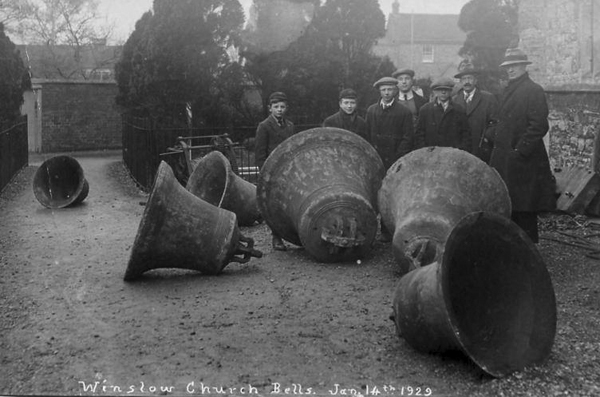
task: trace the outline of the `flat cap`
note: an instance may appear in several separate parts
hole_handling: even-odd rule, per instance
[[[453,79],[446,77],[442,77],[433,81],[431,88],[432,90],[441,89],[447,89],[452,90],[455,84]]]
[[[287,97],[285,93],[281,92],[277,91],[279,92],[274,92],[270,94],[268,101],[269,104],[280,102],[287,102]]]
[[[456,78],[460,78],[466,75],[471,75],[476,76],[480,74],[482,72],[481,71],[472,67],[466,67],[466,68],[462,70],[453,77]]]
[[[396,71],[391,75],[395,78],[396,78],[401,75],[408,75],[412,78],[414,78],[415,74],[414,70],[408,68],[404,68]]]
[[[382,85],[390,85],[397,86],[398,82],[398,80],[392,77],[383,77],[374,83],[373,86],[374,88],[378,88]]]
[[[355,99],[357,98],[357,94],[355,90],[348,88],[340,91],[339,96],[339,98],[340,100],[344,98],[351,99]]]
[[[528,61],[528,57],[521,49],[517,48],[508,48],[505,53],[505,56],[502,63],[500,65],[501,67],[510,65],[515,64],[530,64],[533,62]]]

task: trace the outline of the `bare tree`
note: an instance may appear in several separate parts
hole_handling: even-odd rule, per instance
[[[28,45],[32,56],[30,65],[36,77],[71,79],[87,79],[94,68],[102,68],[102,64],[113,64],[119,54],[108,55],[112,59],[106,59],[107,54],[104,47],[113,30],[113,26],[105,24],[98,10],[98,0],[0,0],[0,20],[6,21],[8,31],[15,37],[17,42]]]

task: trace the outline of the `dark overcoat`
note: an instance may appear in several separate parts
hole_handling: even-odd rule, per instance
[[[448,107],[445,111],[441,105],[434,101],[426,104],[422,106],[419,112],[419,117],[415,134],[416,147],[436,146],[451,147],[469,151],[470,134],[467,117],[464,109],[450,100]]]
[[[355,133],[366,139],[367,139],[366,130],[366,121],[360,116],[356,112],[351,115],[345,113],[341,108],[338,112],[326,118],[323,123],[323,127],[332,127],[344,129]]]
[[[457,94],[453,97],[453,101],[465,109],[470,129],[470,143],[468,151],[483,160],[489,162],[489,152],[481,145],[482,141],[482,137],[490,122],[496,118],[498,103],[494,95],[486,91],[483,91],[477,88],[473,94],[473,97],[469,103],[466,103],[463,89],[459,90]]]
[[[548,119],[548,106],[543,88],[530,79],[526,73],[515,80],[511,80],[502,95],[498,115],[499,123],[485,134],[494,144],[489,165],[495,168],[506,183],[510,195],[513,212],[536,212],[551,211],[556,208],[556,183],[550,167],[548,156],[543,140],[549,128]]]
[[[255,164],[261,169],[269,154],[282,142],[294,134],[294,124],[289,120],[283,117],[283,125],[279,125],[275,117],[270,115],[258,125],[256,133],[255,144]]]
[[[387,169],[399,158],[414,149],[414,130],[412,113],[395,99],[392,105],[384,109],[379,102],[371,105],[367,110],[366,116],[367,130],[367,140],[376,150],[380,156],[386,169]]]

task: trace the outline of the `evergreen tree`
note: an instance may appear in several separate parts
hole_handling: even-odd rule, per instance
[[[231,85],[221,83],[225,73],[228,79],[237,79],[238,84],[242,84],[242,74],[233,72],[231,66],[235,61],[235,49],[239,44],[239,38],[244,20],[243,10],[238,0],[154,0],[153,13],[148,13],[136,24],[136,28],[126,43],[122,57],[116,69],[120,93],[117,102],[141,116],[155,116],[171,123],[187,124],[187,107],[191,109],[194,126],[208,125],[213,126],[230,124],[232,120],[231,107],[224,104],[229,95],[224,90]]]
[[[0,121],[14,121],[20,114],[20,108],[23,102],[23,94],[25,90],[31,87],[30,79],[21,57],[15,45],[5,33],[4,29],[4,25],[0,22]]]
[[[500,89],[499,81],[502,75],[502,71],[499,67],[506,49],[517,45],[519,40],[517,28],[518,16],[518,0],[471,0],[461,8],[458,24],[459,28],[468,34],[464,44],[458,54],[464,58],[462,66],[469,65],[484,71],[479,79],[482,86],[492,92],[497,93]]]
[[[292,108],[292,114],[305,116],[313,123],[319,123],[328,115],[337,110],[337,96],[340,89],[350,87],[354,88],[361,97],[361,107],[365,108],[376,94],[373,90],[372,83],[382,76],[391,74],[395,66],[386,58],[382,59],[373,55],[371,50],[377,39],[385,34],[385,18],[376,0],[328,0],[317,8],[311,21],[303,35],[285,50],[271,53],[251,53],[246,55],[249,60],[247,68],[249,75],[254,76],[265,98],[274,90],[283,90],[288,94]]]

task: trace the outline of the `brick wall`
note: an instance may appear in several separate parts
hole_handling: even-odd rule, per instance
[[[60,152],[93,150],[116,149],[121,148],[121,117],[114,100],[118,90],[116,83],[88,82],[42,82],[42,152]]]

